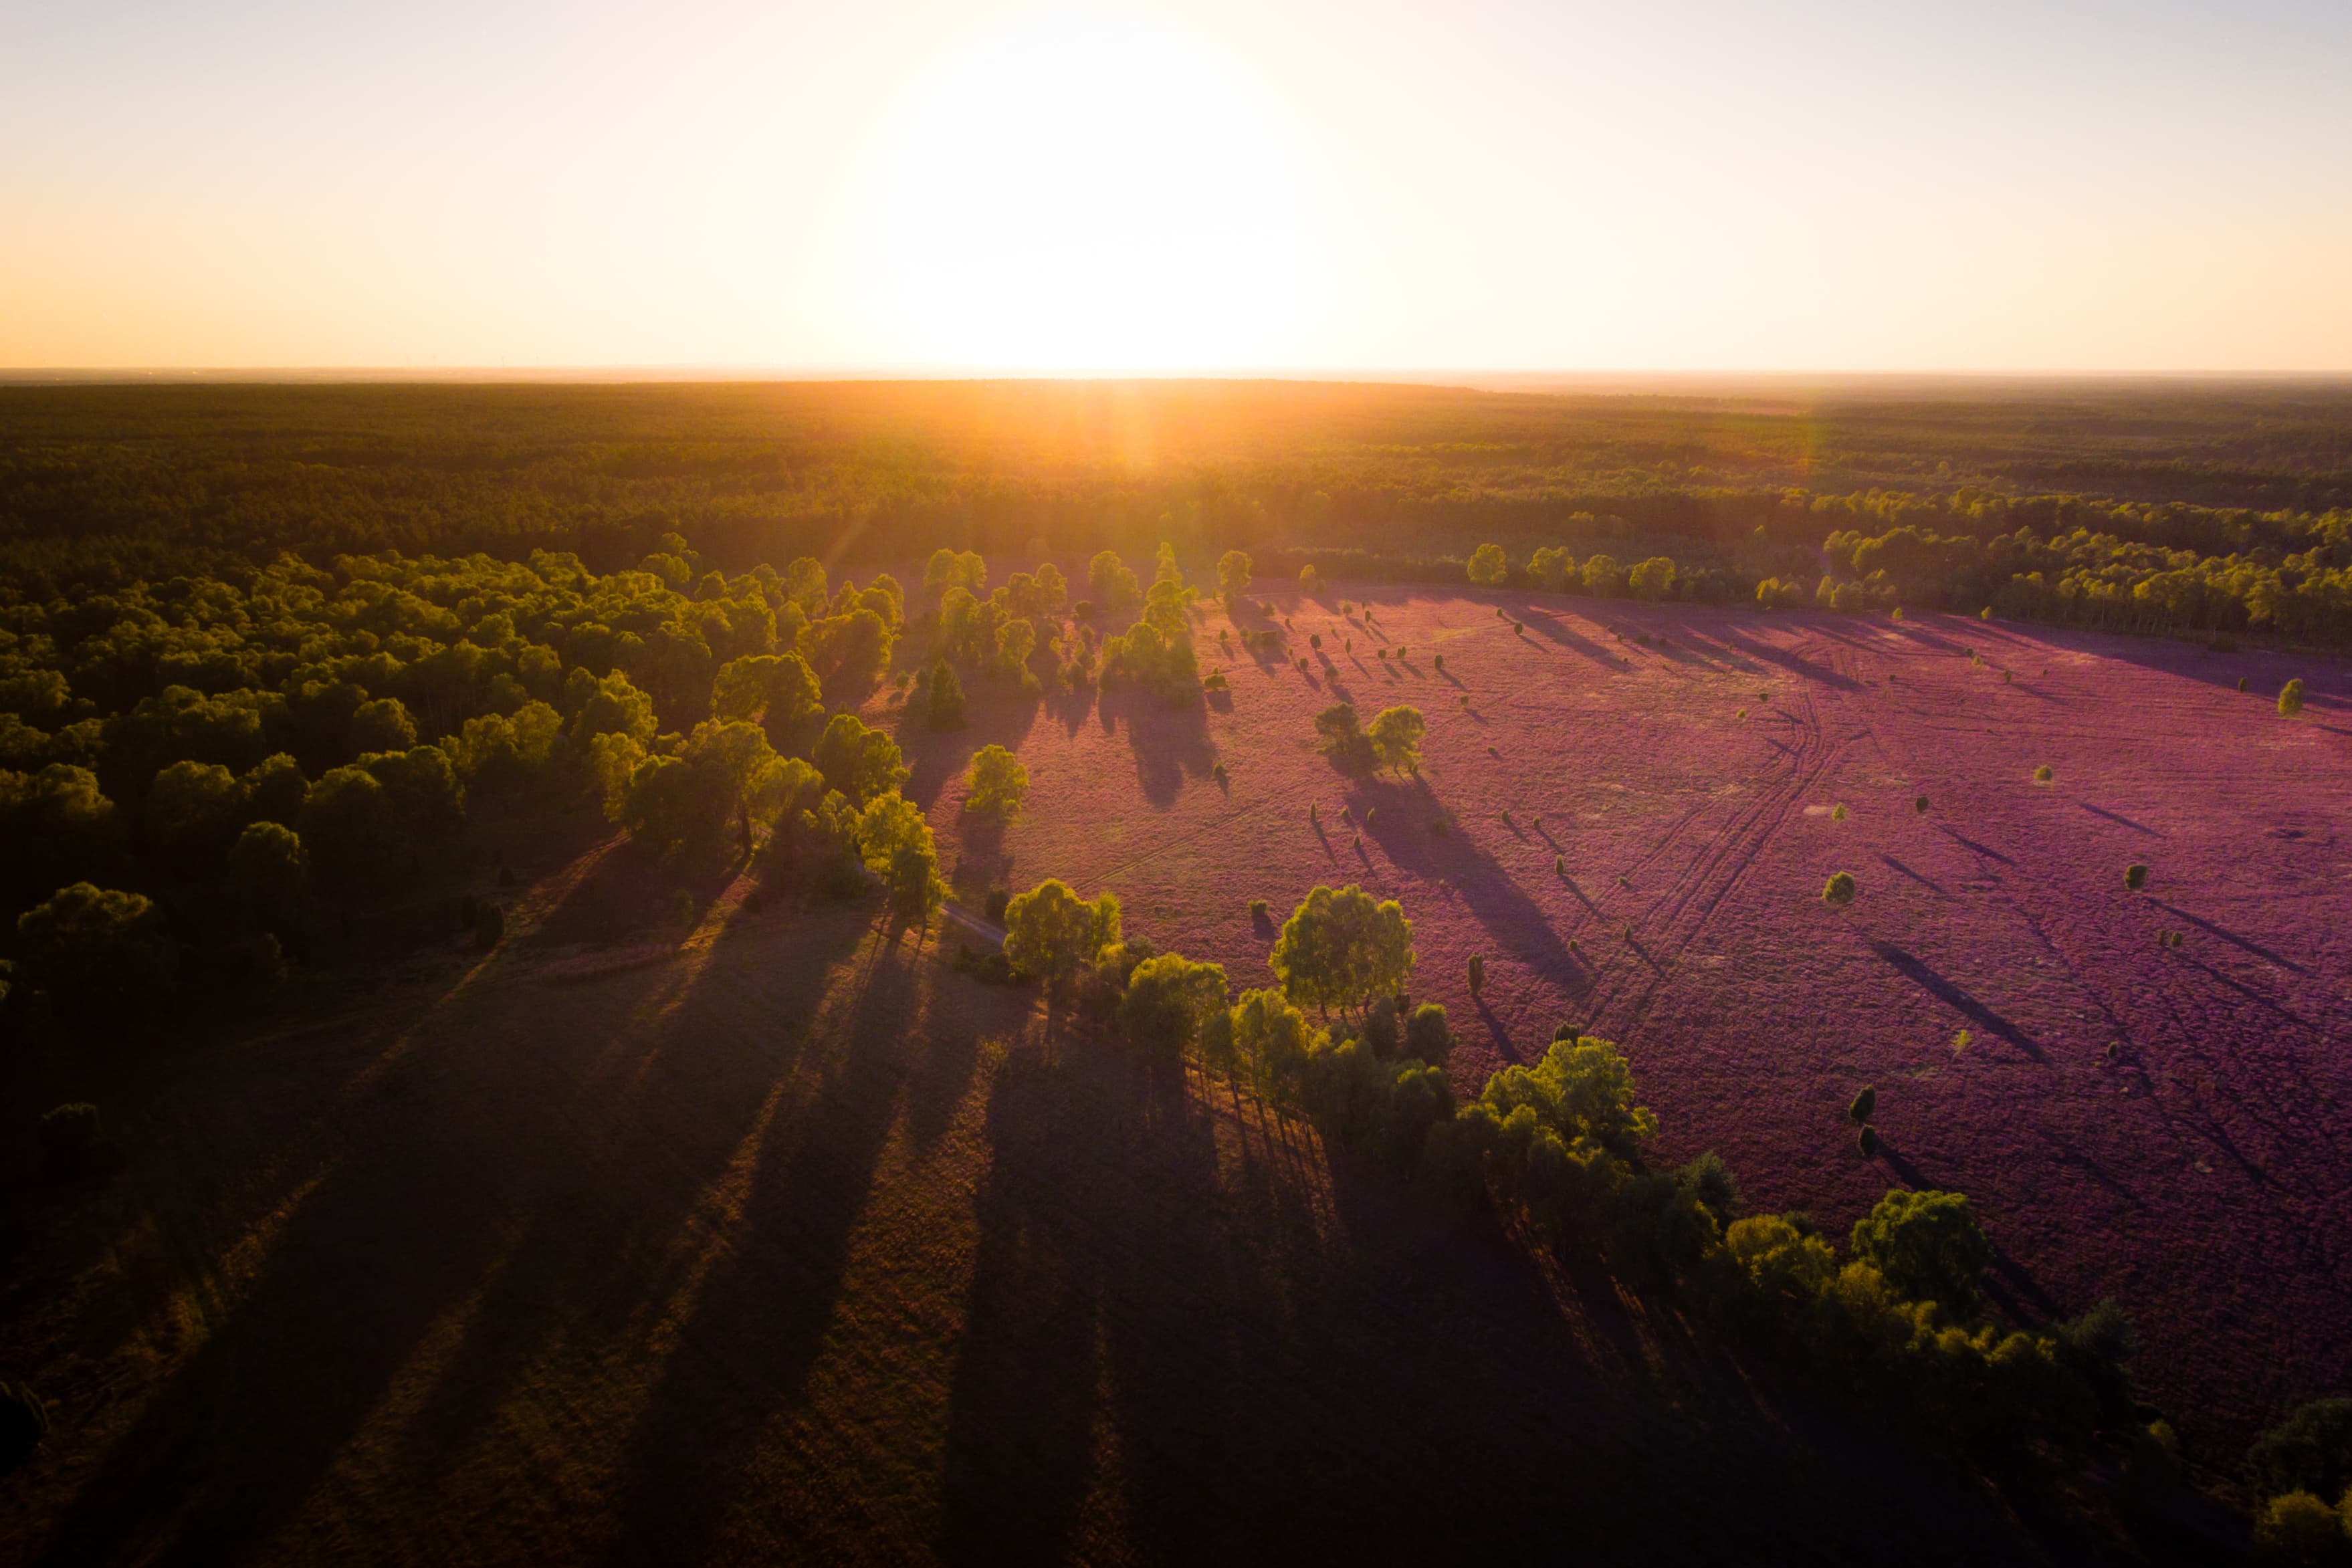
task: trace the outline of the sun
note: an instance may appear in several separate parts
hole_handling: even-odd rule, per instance
[[[1055,9],[1024,16],[969,40],[910,88],[883,135],[845,256],[847,297],[871,335],[904,364],[1055,371],[1237,368],[1303,362],[1326,301],[1312,181],[1279,108],[1191,37],[1137,16]]]

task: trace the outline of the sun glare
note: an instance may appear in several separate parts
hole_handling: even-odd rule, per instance
[[[1301,362],[1311,341],[1322,288],[1311,181],[1277,108],[1192,38],[1138,18],[1051,10],[970,38],[906,95],[886,130],[846,256],[846,293],[902,363],[1062,370],[1186,369]]]

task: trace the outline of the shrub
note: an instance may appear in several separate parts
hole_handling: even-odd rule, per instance
[[[119,1018],[159,1003],[176,980],[177,951],[163,929],[161,913],[143,894],[99,888],[84,881],[65,888],[19,917],[17,926],[26,973],[48,990],[61,1009],[90,1022]]]
[[[1874,1086],[1865,1086],[1856,1095],[1849,1105],[1848,1113],[1850,1119],[1858,1124],[1867,1124],[1874,1113],[1876,1097]]]
[[[1311,596],[1318,592],[1321,588],[1319,575],[1312,563],[1301,568],[1297,580],[1301,593]]]
[[[1853,901],[1858,892],[1857,883],[1851,873],[1840,872],[1830,877],[1822,895],[1823,901],[1833,905],[1844,905]]]
[[[1224,691],[1230,689],[1230,684],[1225,674],[1221,672],[1213,672],[1203,679],[1202,684],[1203,691]]]
[[[505,930],[505,913],[502,907],[493,901],[482,900],[477,907],[474,919],[474,936],[477,947],[486,951],[494,948],[503,940]]]
[[[2250,685],[2249,677],[2240,676],[2236,684],[2236,690],[2241,693],[2248,692]]]
[[[2148,871],[2147,866],[2143,863],[2133,862],[2126,865],[2125,875],[2125,885],[2128,891],[2138,891],[2145,887]]]
[[[1482,993],[1486,971],[1485,960],[1482,955],[1474,954],[1469,956],[1467,964],[1467,985],[1472,995],[1475,997]]]
[[[1008,748],[992,743],[976,754],[967,772],[966,810],[1003,821],[1017,812],[1024,800],[1029,780],[1027,769]]]
[[[2305,684],[2301,678],[2291,679],[2282,687],[2277,699],[2277,713],[2284,717],[2292,717],[2300,713],[2305,706]]]
[[[2032,777],[2036,783],[2048,783],[2052,781],[2055,773],[2050,765],[2044,764],[2035,768]]]
[[[1880,1149],[1880,1138],[1872,1127],[1866,1124],[1861,1127],[1857,1136],[1857,1148],[1865,1158],[1875,1158]]]
[[[1924,815],[1929,809],[1929,798],[1923,793],[1915,797],[1914,802],[1915,813]]]
[[[1563,876],[1566,874],[1564,858],[1564,854],[1556,854],[1554,863],[1555,874]]]
[[[1121,911],[1115,896],[1106,891],[1091,904],[1080,900],[1067,885],[1051,878],[1027,893],[1010,899],[1004,912],[1006,956],[1022,975],[1051,980],[1066,978],[1119,941]]]
[[[1119,1022],[1132,1041],[1155,1053],[1174,1056],[1193,1044],[1210,1014],[1225,1009],[1228,986],[1223,967],[1213,963],[1196,962],[1173,953],[1148,958],[1132,970],[1119,1009]]]
[[[37,1137],[41,1168],[47,1179],[66,1183],[84,1183],[104,1179],[122,1166],[121,1154],[103,1134],[98,1107],[86,1103],[58,1104],[42,1116],[38,1124]]]
[[[1248,900],[1248,912],[1255,918],[1264,917],[1268,915],[1269,904],[1267,900],[1262,897]]]
[[[1978,1280],[1993,1257],[1993,1249],[1975,1219],[1965,1195],[1935,1190],[1905,1191],[1890,1190],[1866,1217],[1855,1223],[1850,1242],[1855,1258],[1875,1264],[1890,1284],[1909,1298],[1937,1302],[1961,1317],[1972,1313],[1978,1303]]]
[[[1445,663],[1442,654],[1434,654],[1432,661],[1433,668],[1443,671]]]
[[[2331,1397],[2311,1401],[2298,1407],[2284,1422],[2260,1436],[2250,1448],[2244,1463],[2248,1479],[2267,1494],[2303,1490],[2334,1497],[2352,1484],[2352,1398]]]
[[[1841,822],[1846,821],[1849,814],[1847,809],[1843,803],[1832,806],[1830,815],[1832,821]]]

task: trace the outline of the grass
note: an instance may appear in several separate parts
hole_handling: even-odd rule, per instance
[[[14,1554],[68,1561],[1038,1561],[1526,1553],[1553,1543],[1563,1509],[1591,1549],[1697,1556],[1968,1543],[1987,1558],[2034,1553],[2023,1530],[1964,1482],[1826,1416],[1811,1399],[1694,1345],[1679,1324],[1535,1262],[1520,1247],[1221,1084],[1055,1031],[1033,996],[958,978],[931,946],[869,923],[867,911],[782,903],[755,916],[700,888],[700,920],[684,943],[629,923],[661,872],[594,849],[535,878],[499,954],[438,953],[275,1030],[187,1042],[99,1075],[133,1146],[135,1179],[54,1214],[18,1260],[5,1352],[48,1397],[56,1429],[14,1489],[4,1535]],[[589,972],[570,956],[591,928],[625,944],[655,935],[656,960]]]

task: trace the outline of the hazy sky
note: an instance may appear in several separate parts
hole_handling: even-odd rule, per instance
[[[791,368],[2352,370],[2352,0],[1970,3],[1236,0],[1180,5],[541,3],[538,0],[0,0],[0,366],[701,365]]]

